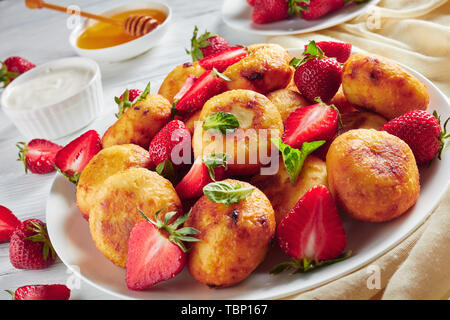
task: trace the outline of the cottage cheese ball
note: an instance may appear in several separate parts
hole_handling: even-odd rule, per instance
[[[347,132],[337,137],[331,145],[326,157],[326,163],[328,175],[328,186],[339,207],[356,219],[371,222],[382,222],[391,220],[403,214],[416,203],[420,193],[419,174],[414,156],[408,145],[400,139],[386,132],[369,129],[356,129]]]
[[[90,211],[89,222],[91,235],[98,249],[110,260],[119,267],[125,268],[128,251],[128,241],[130,233],[134,225],[143,218],[138,209],[142,210],[149,218],[154,219],[154,214],[161,209],[160,219],[163,219],[165,213],[171,211],[182,213],[182,204],[171,183],[155,172],[142,168],[131,168],[119,172],[106,179],[95,194],[94,205]]]
[[[204,130],[202,124],[195,126],[193,138],[193,148],[195,157],[204,156],[209,156],[210,154],[225,153],[231,156],[228,162],[228,166],[230,174],[244,175],[255,174],[264,165],[268,165],[270,161],[271,149],[272,151],[270,137],[282,136],[283,130],[283,123],[279,112],[275,105],[265,96],[256,92],[248,90],[231,90],[216,96],[207,101],[204,106],[199,117],[199,121],[203,121],[209,116],[220,112],[233,114],[239,120],[239,127],[233,132],[225,134],[218,134],[209,130]],[[277,153],[278,155],[278,149],[274,148]]]
[[[191,275],[198,281],[212,287],[228,287],[240,282],[249,276],[264,259],[275,232],[275,217],[271,204],[265,195],[255,187],[252,193],[238,203],[228,206],[224,204],[211,202],[206,196],[202,196],[194,205],[185,226],[193,227],[201,232],[196,236],[201,240],[192,244],[187,263]],[[234,184],[238,183],[244,186],[250,186],[244,182],[229,179],[224,181]]]

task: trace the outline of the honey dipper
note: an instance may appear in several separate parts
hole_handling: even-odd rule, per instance
[[[98,15],[82,11],[80,11],[78,15],[88,18],[109,23],[123,26],[124,30],[127,34],[131,36],[138,37],[142,36],[150,32],[158,26],[159,22],[155,19],[149,16],[141,15],[134,15],[127,17],[124,22],[116,20],[106,16]],[[57,5],[48,3],[42,0],[25,0],[26,6],[31,9],[40,9],[45,8],[62,12],[69,13],[67,7]]]

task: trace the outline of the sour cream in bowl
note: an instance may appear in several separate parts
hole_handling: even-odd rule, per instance
[[[100,114],[103,108],[103,97],[100,70],[96,62],[89,59],[76,57],[57,60],[41,65],[23,74],[10,83],[3,93],[1,101],[3,110],[23,135],[28,138],[34,138],[57,139],[70,134],[86,126]]]

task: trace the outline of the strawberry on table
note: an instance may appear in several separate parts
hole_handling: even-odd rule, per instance
[[[337,61],[341,63],[345,63],[348,59],[350,57],[352,48],[352,44],[348,43],[329,41],[321,41],[316,43],[316,44],[323,52],[325,56],[332,58],[336,58]],[[304,50],[307,50],[307,46],[306,44]]]
[[[49,173],[55,170],[54,166],[56,154],[62,149],[62,147],[50,141],[42,139],[34,139],[27,143],[23,142],[19,142],[15,145],[19,148],[19,153],[17,161],[20,161],[24,163],[26,174],[29,170],[33,173],[40,174],[44,174]]]
[[[215,69],[219,72],[223,72],[228,67],[238,62],[244,58],[248,56],[248,51],[246,47],[238,46],[230,47],[219,52],[204,58],[204,59],[199,60],[199,65],[207,70],[211,70]]]
[[[12,211],[5,207],[0,205],[0,243],[2,243],[10,241],[11,236],[15,229],[19,226],[21,222],[20,221],[12,212]]]
[[[225,81],[231,81],[229,79],[219,72],[214,68],[214,69],[207,71],[199,78],[194,82],[190,88],[176,103],[174,108],[178,112],[185,113],[191,113],[202,108],[205,102],[215,95],[222,93],[225,89]]]
[[[336,135],[339,125],[339,113],[334,106],[330,106],[318,100],[317,104],[299,108],[290,114],[286,120],[285,129],[282,137],[283,143],[284,143],[294,148],[300,148],[304,142],[321,141],[319,140],[329,141]]]
[[[192,61],[197,61],[210,56],[214,54],[218,53],[230,47],[230,45],[227,41],[217,34],[206,31],[203,35],[198,36],[198,28],[199,27],[195,26],[192,39],[191,40],[191,49],[190,51],[186,49],[186,53],[192,56]]]
[[[293,260],[278,265],[272,269],[271,273],[276,274],[288,269],[293,269],[297,272],[305,272],[320,266],[337,262],[347,258],[351,252],[343,253],[346,245],[346,235],[335,204],[331,194],[325,186],[319,185],[312,188],[301,198],[290,212],[285,216],[277,227],[276,236],[279,246]]]
[[[58,284],[51,284],[49,285],[28,285],[17,288],[14,292],[7,290],[5,290],[11,294],[13,300],[69,300],[71,291],[66,285]]]
[[[310,101],[314,101],[317,96],[326,103],[327,103],[333,98],[338,91],[342,82],[343,66],[334,58],[330,58],[326,57],[321,49],[316,45],[315,41],[311,41],[304,52],[302,58],[296,58],[292,59],[291,63],[296,69],[294,76],[294,83],[302,95]]]
[[[287,19],[289,16],[288,9],[289,11],[289,1],[285,0],[254,0],[254,7],[252,15],[252,21],[257,24],[264,24],[281,20]]]
[[[224,179],[227,166],[227,160],[229,159],[229,155],[223,154],[214,154],[204,159],[199,157],[195,161],[190,170],[178,184],[176,187],[176,191],[178,195],[182,200],[199,198],[203,193],[203,187],[212,182]]]
[[[414,110],[389,121],[380,129],[398,137],[407,143],[411,149],[418,165],[425,164],[433,160],[437,155],[440,160],[442,151],[444,148],[446,140],[450,137],[450,133],[447,133],[446,128],[450,118],[446,120],[442,128],[440,124],[440,118],[436,111],[432,114],[422,110]]]
[[[101,138],[95,130],[89,130],[68,144],[56,154],[55,165],[60,173],[64,175],[71,182],[77,183],[80,176],[83,170],[89,162],[102,148]]]
[[[35,67],[35,64],[32,63],[24,58],[17,56],[13,56],[8,58],[3,62],[0,61],[1,66],[0,71],[0,83],[3,83],[3,87],[5,87],[18,76],[22,74]]]
[[[46,225],[41,221],[37,219],[30,219],[24,221],[16,228],[11,237],[9,250],[10,262],[15,268],[22,269],[31,269],[36,270],[46,268],[53,264],[56,258],[56,255],[48,235]]]
[[[172,120],[161,129],[152,140],[149,147],[150,159],[153,165],[157,167],[157,171],[161,174],[160,170],[158,170],[158,166],[167,160],[171,162],[171,164],[179,165],[183,164],[184,156],[185,156],[184,151],[191,151],[191,135],[185,124],[181,121],[177,120]],[[176,154],[172,154],[172,152],[177,145]],[[191,160],[189,156],[189,161]]]
[[[292,4],[291,9],[297,16],[302,18],[306,20],[310,20],[317,19],[323,16],[344,6],[348,0],[312,0],[308,1],[299,2],[295,1],[290,1]]]
[[[179,228],[188,218],[189,213],[184,216],[180,217],[174,222],[170,223],[177,214],[176,212],[169,212],[165,214],[164,221],[160,220],[158,216],[159,212],[155,213],[155,221],[148,218],[143,212],[139,210],[146,220],[142,220],[135,225],[131,232],[128,244],[128,253],[126,267],[126,282],[129,289],[134,290],[144,290],[158,283],[172,278],[182,271],[186,262],[186,249],[183,242],[187,242],[200,241],[196,238],[192,237],[192,235],[199,233],[196,229],[188,227]]]

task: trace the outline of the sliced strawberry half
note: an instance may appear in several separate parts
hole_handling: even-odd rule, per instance
[[[177,228],[186,221],[188,214],[179,218],[171,224],[169,222],[176,216],[177,212],[169,212],[165,214],[163,223],[158,217],[158,211],[155,215],[155,221],[149,219],[140,211],[146,220],[142,220],[135,225],[131,232],[128,244],[128,253],[126,267],[126,282],[129,289],[134,290],[144,290],[158,283],[172,278],[182,271],[186,262],[186,249],[183,244],[183,241],[198,241],[198,239],[191,236],[200,232],[195,229],[187,227],[179,229]]]
[[[221,74],[215,69],[206,72],[199,78],[195,82],[186,93],[182,96],[178,102],[176,102],[175,109],[180,112],[185,112],[183,113],[192,112],[201,109],[206,101],[212,97],[223,92],[225,89],[225,81],[229,80],[225,76]],[[186,87],[190,84],[186,84]]]
[[[221,154],[210,157],[205,160],[199,157],[195,161],[190,170],[178,184],[176,187],[176,191],[179,197],[183,200],[199,198],[203,193],[203,187],[212,182],[221,180],[225,178],[225,173],[227,166],[226,162],[228,158],[226,155]]]
[[[225,71],[227,67],[238,62],[244,58],[248,56],[248,51],[246,47],[237,46],[235,47],[231,47],[222,51],[205,58],[199,61],[200,66],[207,70],[211,70],[214,68],[221,72]]]
[[[303,272],[324,264],[328,264],[339,261],[349,255],[348,253],[341,257],[346,245],[346,235],[334,201],[326,186],[319,185],[310,189],[297,203],[294,207],[282,220],[278,226],[276,232],[276,237],[280,247],[287,255],[295,260],[281,264],[272,270],[274,274],[290,268],[297,269],[297,272]]]
[[[337,61],[341,63],[345,63],[348,59],[350,57],[352,48],[352,44],[348,43],[328,41],[320,41],[322,42],[317,42],[316,45],[321,48],[326,57],[332,57],[336,58]],[[303,46],[304,47],[306,51],[308,45]]]
[[[55,161],[55,165],[62,174],[72,182],[77,183],[82,172],[91,159],[102,149],[101,139],[98,133],[94,130],[90,130],[83,134],[79,137],[72,141],[57,153]]]
[[[44,174],[49,173],[55,170],[54,166],[56,154],[62,149],[62,146],[56,144],[50,141],[43,139],[33,139],[27,144],[24,142],[20,142],[15,145],[19,148],[19,157],[17,160],[24,163],[25,171],[27,173],[29,169],[33,173],[40,174]]]
[[[175,96],[174,96],[173,100],[176,101],[180,100],[192,87],[197,80],[199,78],[193,75],[189,75],[185,82],[181,88]]]
[[[8,290],[7,290],[12,296],[13,300],[69,300],[71,291],[66,285],[56,284],[52,284],[50,285],[29,285],[20,287],[16,289],[14,293]]]
[[[20,221],[12,212],[12,211],[5,207],[0,205],[0,243],[9,242],[10,239],[12,234],[16,228],[18,226],[22,223]]]
[[[299,108],[289,115],[286,121],[285,131],[283,135],[283,142],[294,148],[300,148],[304,142],[309,142],[323,140],[328,141],[332,139],[335,135],[337,133],[339,121],[339,113],[333,106],[329,106],[321,102],[317,103],[317,104]]]

